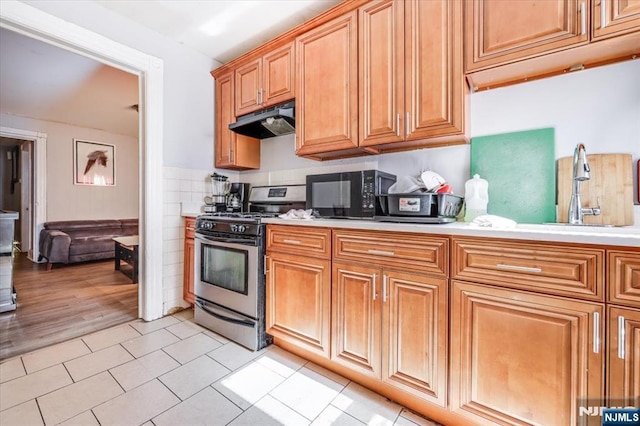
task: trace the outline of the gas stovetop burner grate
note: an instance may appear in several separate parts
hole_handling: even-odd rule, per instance
[[[269,213],[247,212],[242,213],[220,212],[211,213],[200,216],[200,217],[208,220],[217,221],[215,220],[230,221],[236,220],[245,221],[254,221],[259,222],[260,219],[265,218],[269,218],[276,217],[278,213]]]

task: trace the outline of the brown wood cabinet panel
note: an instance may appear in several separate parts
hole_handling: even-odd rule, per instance
[[[234,76],[234,72],[231,71],[216,78],[215,107],[215,167],[220,168],[239,170],[254,169],[260,167],[260,140],[242,135],[238,135],[227,128],[229,124],[235,122]]]
[[[628,309],[612,306],[608,306],[608,360],[607,364],[608,378],[607,388],[608,406],[640,406],[640,310]]]
[[[294,86],[295,76],[295,63],[294,59],[293,42],[290,42],[260,57],[238,66],[235,70],[235,115],[240,116],[282,102],[295,98]]]
[[[184,264],[183,287],[183,299],[188,302],[193,304],[195,302],[194,287],[194,277],[195,273],[194,268],[194,262],[195,254],[194,250],[195,224],[196,218],[187,217],[185,220],[185,230],[184,253]]]
[[[260,98],[260,94],[262,78],[262,58],[259,58],[235,69],[235,115],[240,116],[251,112],[261,108]]]
[[[297,63],[296,80],[296,155],[322,156],[323,152],[334,156],[336,151],[347,150],[358,151],[358,109],[357,14],[353,11],[299,36],[296,40],[296,59]]]
[[[589,9],[586,2],[575,0],[549,0],[545,1],[527,0],[513,1],[491,0],[474,0],[467,5],[466,26],[469,30],[466,37],[466,71],[472,71],[517,61],[549,52],[559,50],[588,42]]]
[[[332,289],[331,360],[368,376],[380,378],[381,374],[381,309],[382,297],[381,274],[379,269],[365,266],[355,266],[333,261]]]
[[[446,407],[447,383],[447,366],[448,304],[447,279],[419,275],[383,270],[383,355],[382,378],[385,382],[443,407]]]
[[[405,136],[407,140],[420,140],[449,135],[463,135],[465,130],[466,110],[466,84],[464,78],[462,31],[463,11],[463,3],[458,1],[416,1],[406,2],[405,19],[405,106],[408,113],[408,123]],[[439,143],[438,139],[434,139],[434,143]],[[462,138],[457,143],[465,142]]]
[[[329,358],[330,338],[331,285],[331,262],[327,260],[316,259],[308,257],[269,252],[267,259],[267,303],[266,322],[267,332],[275,337],[284,339],[291,343]]]
[[[233,165],[233,159],[232,148],[235,141],[235,134],[228,129],[228,125],[235,121],[235,114],[234,107],[235,103],[234,96],[234,73],[230,72],[216,79],[216,89],[215,93],[216,99],[215,111],[216,127],[215,132],[216,136],[215,143],[215,167],[223,167]]]
[[[405,131],[402,125],[405,121],[404,64],[404,13],[405,1],[374,1],[360,8],[358,12],[359,26],[359,106],[360,146],[366,146],[392,142],[399,142],[404,140]]]
[[[640,1],[636,0],[591,0],[593,21],[592,30],[592,39],[595,40],[621,35],[626,33],[640,31]]]
[[[263,79],[262,96],[263,108],[295,98],[295,61],[294,44],[292,42],[263,56]]]
[[[377,232],[339,229],[335,229],[333,233],[334,237],[333,250],[333,258],[339,260],[374,263],[388,267],[393,267],[425,273],[447,276],[448,268],[448,238],[426,236],[422,234],[386,232]]]
[[[325,228],[308,227],[298,226],[276,225],[269,224],[267,227],[267,252],[275,251],[293,254],[331,259],[331,228]]]
[[[383,150],[398,150],[445,143],[443,137],[447,137],[446,143],[465,143],[466,91],[462,55],[462,2],[409,0],[405,1],[375,1],[359,9],[359,27],[360,145]]]
[[[640,250],[633,250],[626,251],[610,250],[607,252],[608,260],[607,268],[608,274],[608,301],[612,303],[620,304],[632,307],[640,308]]]
[[[451,411],[467,416],[480,424],[529,424],[562,425],[577,424],[579,397],[600,399],[603,391],[604,359],[602,340],[604,334],[603,305],[460,282],[453,281],[452,295],[451,340]]]
[[[501,286],[597,301],[604,301],[603,281],[604,277],[604,250],[571,245],[525,242],[515,242],[503,240],[460,238],[452,239],[452,278]]]

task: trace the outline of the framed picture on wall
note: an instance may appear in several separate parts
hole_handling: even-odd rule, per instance
[[[98,142],[74,139],[74,184],[79,185],[115,186],[115,145]]]

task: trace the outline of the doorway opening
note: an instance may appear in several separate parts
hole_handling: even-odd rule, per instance
[[[139,107],[140,118],[139,139],[139,152],[140,164],[139,177],[140,187],[139,224],[141,268],[139,273],[138,315],[148,321],[159,318],[163,315],[163,293],[162,288],[163,246],[162,159],[163,137],[163,63],[161,59],[148,55],[23,3],[17,2],[8,2],[0,11],[0,26],[95,59],[103,63],[138,75],[140,80]]]
[[[1,205],[4,210],[15,211],[19,213],[14,229],[14,240],[17,244],[16,249],[25,254],[31,259],[33,255],[33,232],[32,228],[33,218],[32,210],[33,200],[33,182],[31,178],[33,174],[32,170],[34,149],[32,140],[28,140],[4,137],[0,131],[0,165]]]

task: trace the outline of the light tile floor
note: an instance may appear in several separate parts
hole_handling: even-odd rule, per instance
[[[187,310],[152,322],[135,321],[4,361],[0,365],[0,425],[141,425],[145,426],[204,425],[346,425],[435,426],[432,422],[336,374],[272,345],[258,352],[252,352],[194,323],[192,310]]]

